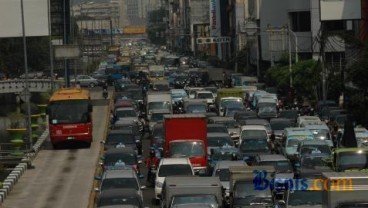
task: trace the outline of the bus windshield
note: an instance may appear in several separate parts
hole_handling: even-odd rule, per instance
[[[90,122],[91,118],[89,112],[89,101],[87,100],[61,100],[63,101],[59,101],[51,102],[49,105],[49,120],[51,124],[64,124],[83,123]]]

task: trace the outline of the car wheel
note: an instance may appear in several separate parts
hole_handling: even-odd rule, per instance
[[[88,85],[92,88],[95,87],[95,83],[91,83]]]

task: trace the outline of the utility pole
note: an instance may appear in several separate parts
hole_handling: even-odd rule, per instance
[[[292,70],[292,61],[291,52],[292,54],[291,49],[291,35],[290,30],[290,26],[289,22],[287,26],[288,30],[288,41],[289,57],[289,68],[290,84],[290,88],[294,87],[293,86]]]
[[[320,44],[320,49],[322,73],[322,93],[323,103],[325,104],[327,99],[326,78],[327,70],[326,72],[325,61],[325,45],[326,37],[324,29],[324,25],[322,21],[321,23],[321,27]]]

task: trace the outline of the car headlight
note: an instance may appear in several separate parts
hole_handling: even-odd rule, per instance
[[[162,188],[163,183],[157,181],[155,184],[156,187],[158,188]]]

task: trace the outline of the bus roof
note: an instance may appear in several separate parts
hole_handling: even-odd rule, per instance
[[[83,100],[90,99],[90,94],[88,90],[86,90],[79,88],[61,88],[54,92],[49,101],[51,102],[51,101],[70,100]]]

